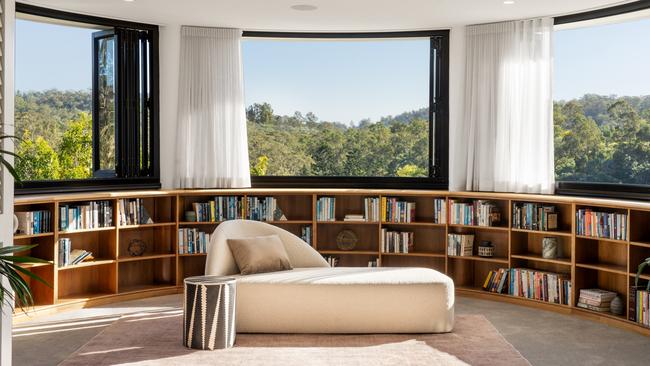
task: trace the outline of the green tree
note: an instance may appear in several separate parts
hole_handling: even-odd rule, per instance
[[[21,140],[16,149],[16,154],[22,158],[16,160],[15,167],[22,180],[51,180],[60,178],[60,167],[58,155],[45,139],[41,135],[33,139],[29,130],[25,130]]]
[[[59,148],[59,158],[61,169],[60,177],[63,179],[82,179],[92,177],[92,120],[89,114],[85,113],[81,113],[78,119],[70,122],[67,129],[64,133]]]

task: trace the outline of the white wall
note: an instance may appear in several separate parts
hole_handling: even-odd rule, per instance
[[[4,28],[4,35],[3,70],[5,70],[3,84],[3,98],[0,106],[4,112],[3,116],[4,134],[13,135],[14,95],[14,52],[15,4],[14,0],[4,0],[4,5],[2,21]],[[0,242],[3,242],[3,246],[11,246],[13,239],[13,179],[4,168],[2,183],[2,212],[0,216]],[[2,308],[0,326],[0,365],[10,365],[12,357],[12,311],[10,307],[3,304]],[[5,148],[12,148],[12,143],[6,143]]]
[[[176,133],[178,94],[179,61],[180,43],[180,25],[175,24],[160,27],[160,109],[161,117],[160,122],[161,168],[161,183],[163,188],[174,188],[178,185],[175,179],[175,153],[177,146],[175,139]],[[465,26],[452,27],[450,34],[450,57],[449,102],[450,141],[454,141],[453,136],[462,124],[465,80]],[[464,174],[453,169],[454,166],[461,166],[455,162],[464,157],[450,156],[449,164],[450,168],[449,176],[451,182],[458,182]],[[454,187],[450,185],[450,189],[463,190],[465,187]]]
[[[168,189],[175,188],[176,184],[174,178],[175,174],[176,130],[178,95],[179,60],[180,46],[180,25],[176,24],[168,24],[160,27],[159,40],[160,94],[160,171],[162,188]]]

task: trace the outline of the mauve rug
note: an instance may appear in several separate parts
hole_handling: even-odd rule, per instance
[[[266,365],[274,366],[331,365],[347,366],[364,365],[531,365],[512,345],[508,343],[487,319],[480,315],[456,315],[454,332],[445,334],[371,334],[367,335],[241,334],[237,334],[235,347],[226,350],[204,351],[187,349],[182,344],[182,314],[179,310],[166,312],[144,313],[125,316],[101,332],[59,365],[65,366],[84,365]]]

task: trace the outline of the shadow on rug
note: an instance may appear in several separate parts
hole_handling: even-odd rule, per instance
[[[234,349],[207,351],[190,350],[182,346],[182,312],[176,310],[167,312],[143,313],[126,316],[108,327],[60,364],[64,366],[83,365],[270,365],[338,365],[342,366],[357,365],[531,365],[501,335],[486,318],[480,315],[461,315],[456,317],[454,332],[445,334],[372,334],[368,335],[238,334]]]

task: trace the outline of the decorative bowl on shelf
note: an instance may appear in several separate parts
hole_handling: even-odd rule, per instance
[[[196,214],[195,211],[185,211],[184,215],[186,223],[187,222],[196,222],[197,220]]]
[[[339,232],[336,238],[336,242],[338,249],[347,251],[354,249],[358,241],[358,237],[353,231],[349,230],[344,230]]]
[[[139,239],[134,239],[130,241],[127,249],[129,254],[134,257],[138,256],[142,256],[146,250],[146,243],[143,241]]]

